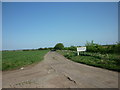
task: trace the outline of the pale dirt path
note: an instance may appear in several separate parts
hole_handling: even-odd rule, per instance
[[[61,55],[55,52],[48,52],[45,56],[44,60],[34,66],[30,67],[25,67],[25,69],[23,70],[19,70],[9,71],[3,72],[3,82],[2,84],[3,88],[41,88],[118,88],[118,73],[116,72],[111,71],[98,68],[77,63],[76,63],[65,58]]]

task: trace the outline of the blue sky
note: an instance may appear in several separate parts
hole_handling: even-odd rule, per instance
[[[73,45],[78,46],[85,45],[86,41],[89,41],[94,40],[95,43],[102,44],[112,44],[118,41],[118,3],[116,2],[87,2],[81,2],[77,3],[69,2],[63,2],[59,3],[51,2],[47,3],[39,2],[36,3],[32,2],[22,2],[15,3],[15,2],[8,3],[8,2],[2,4],[2,17],[3,31],[2,33],[3,37],[3,41],[2,46],[3,44],[3,49],[7,49],[11,50],[16,49],[21,49],[45,47],[54,47],[56,43],[63,43],[65,47],[66,46],[70,46]]]

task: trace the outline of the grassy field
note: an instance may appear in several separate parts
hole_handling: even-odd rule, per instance
[[[36,50],[38,51],[3,51],[2,54],[2,69],[3,71],[6,70],[16,69],[30,64],[39,62],[39,61],[43,60],[44,56],[49,50],[38,50],[40,51]]]
[[[0,70],[2,70],[2,51],[0,51]]]
[[[81,52],[79,56],[77,54],[75,51],[71,51],[65,50],[67,51],[63,50],[58,50],[57,52],[63,55],[67,58],[71,60],[76,62],[85,64],[89,65],[103,68],[116,71],[120,71],[120,55],[114,54],[105,54],[95,53],[85,52]]]

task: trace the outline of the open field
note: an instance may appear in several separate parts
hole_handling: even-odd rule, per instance
[[[43,60],[44,55],[50,50],[40,50],[38,51],[3,51],[2,54],[2,70],[8,70],[20,68],[27,65],[34,63],[36,63],[42,60]]]
[[[74,51],[66,50],[58,50],[57,52],[63,55],[67,58],[71,60],[76,62],[85,64],[94,66],[103,68],[116,71],[120,71],[120,55],[114,54],[106,54],[94,53],[90,52],[92,53],[88,52],[81,52],[79,56],[76,55],[78,54]]]
[[[0,51],[0,70],[2,70],[2,51]]]

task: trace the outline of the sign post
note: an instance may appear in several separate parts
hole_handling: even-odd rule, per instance
[[[84,51],[86,51],[86,47],[77,47],[77,53],[79,56],[79,52]]]
[[[79,55],[79,51],[77,51],[78,56]]]

